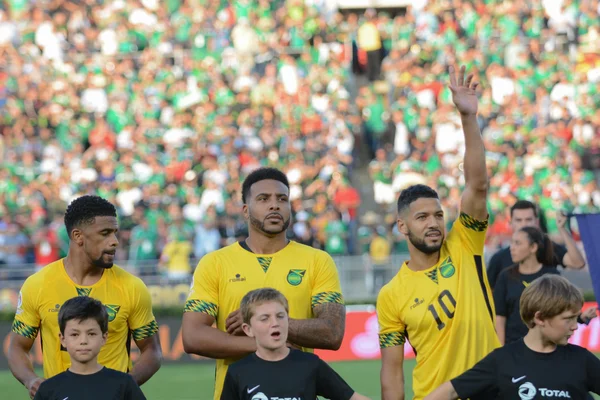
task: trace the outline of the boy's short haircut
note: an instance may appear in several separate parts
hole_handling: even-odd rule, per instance
[[[242,299],[240,307],[244,323],[249,324],[251,319],[254,314],[255,307],[267,302],[271,302],[271,301],[280,303],[289,314],[289,308],[287,299],[282,293],[275,289],[271,288],[262,288],[248,292]]]
[[[90,297],[84,296],[80,296],[69,299],[65,302],[60,309],[58,317],[60,332],[64,335],[65,328],[68,321],[73,320],[82,321],[90,319],[94,319],[98,324],[103,334],[108,332],[108,314],[103,304],[99,301]]]
[[[520,310],[521,318],[527,327],[532,329],[535,325],[534,319],[536,312],[540,312],[540,319],[550,319],[567,311],[578,311],[582,308],[584,301],[583,297],[578,288],[569,282],[566,278],[552,274],[548,274],[535,279],[523,292],[520,299]]]

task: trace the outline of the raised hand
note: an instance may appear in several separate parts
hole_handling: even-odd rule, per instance
[[[473,74],[469,74],[465,80],[465,68],[463,65],[458,72],[456,70],[454,66],[450,66],[449,69],[450,81],[450,85],[449,87],[452,93],[452,98],[456,107],[461,114],[466,115],[476,114],[478,109],[478,101],[476,91],[478,84],[477,82],[473,82]]]

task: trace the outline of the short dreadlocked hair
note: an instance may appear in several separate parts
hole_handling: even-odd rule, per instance
[[[282,183],[289,189],[289,183],[286,174],[279,170],[275,168],[260,168],[251,172],[246,178],[243,183],[242,188],[242,201],[245,205],[250,192],[251,186],[256,183],[265,180],[273,180],[278,181]]]
[[[72,201],[70,205],[67,207],[64,218],[64,221],[69,237],[71,236],[73,229],[82,225],[92,224],[96,217],[117,217],[117,214],[115,206],[106,200],[98,196],[89,195],[85,195]]]

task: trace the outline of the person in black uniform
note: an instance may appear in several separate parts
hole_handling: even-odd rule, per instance
[[[368,398],[357,393],[330,367],[316,355],[287,347],[288,327],[288,303],[284,295],[272,288],[260,288],[247,293],[242,300],[240,308],[243,318],[243,329],[246,335],[255,338],[257,347],[256,352],[234,363],[228,368],[220,400],[256,400],[291,399],[314,400],[318,395],[333,400],[369,400]]]
[[[145,396],[131,375],[104,367],[98,363],[98,355],[102,347],[106,342],[108,331],[108,314],[103,304],[98,300],[85,296],[70,299],[63,304],[58,314],[61,346],[65,348],[71,359],[71,366],[65,371],[43,382],[36,393],[33,400],[63,400],[67,399],[88,400],[146,400]]]
[[[579,290],[566,279],[555,274],[547,274],[536,279],[524,291],[520,300],[520,311],[522,319],[529,329],[525,337],[495,350],[463,374],[443,384],[426,397],[425,400],[467,399],[488,390],[496,390],[499,399],[516,399],[527,400],[553,398],[567,398],[573,400],[583,400],[589,398],[589,391],[600,395],[600,359],[584,348],[574,345],[568,344],[568,340],[578,327],[577,319],[583,304],[583,298]]]
[[[563,213],[559,213],[556,218],[559,231],[564,241],[565,246],[553,242],[555,258],[550,265],[561,266],[565,268],[580,269],[585,266],[585,261],[574,240],[571,234],[566,227],[567,217]],[[540,223],[538,211],[535,204],[526,200],[518,200],[511,208],[511,226],[513,233],[518,231],[525,226],[532,226],[540,229]],[[488,264],[487,275],[490,286],[493,290],[501,272],[505,269],[515,264],[510,252],[510,247],[504,247],[493,255]]]

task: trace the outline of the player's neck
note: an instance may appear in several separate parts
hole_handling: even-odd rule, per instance
[[[268,349],[258,346],[257,348],[256,355],[263,360],[273,362],[280,361],[286,358],[289,354],[291,350],[286,346],[273,350]]]
[[[540,271],[543,266],[535,257],[530,257],[520,262],[518,268],[520,273],[525,274],[533,274],[539,271]]]
[[[550,353],[556,350],[557,346],[554,342],[547,340],[542,334],[540,330],[536,328],[531,328],[528,332],[524,338],[524,342],[527,347],[531,350],[535,352],[542,353]]]
[[[75,284],[86,286],[90,286],[98,282],[102,276],[104,270],[95,266],[89,262],[85,256],[81,256],[74,252],[70,251],[63,261],[64,267],[68,275]]]
[[[250,231],[246,243],[247,245],[253,253],[260,254],[272,254],[276,253],[286,247],[288,243],[288,240],[284,232],[275,236],[271,237],[265,236],[255,232]]]
[[[417,271],[421,271],[430,268],[438,263],[440,255],[440,253],[438,252],[431,254],[427,254],[415,249],[414,251],[410,252],[410,260],[406,262],[410,270]]]
[[[86,363],[82,363],[78,362],[72,358],[71,366],[69,367],[69,371],[76,374],[81,375],[91,375],[96,373],[105,368],[97,362],[97,358]]]

